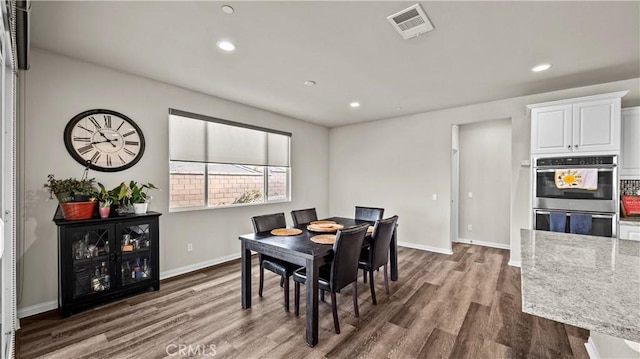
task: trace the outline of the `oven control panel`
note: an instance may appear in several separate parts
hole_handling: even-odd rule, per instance
[[[560,167],[583,166],[615,165],[615,156],[587,156],[585,157],[567,157],[545,158],[540,158],[536,160],[536,166],[556,166]]]

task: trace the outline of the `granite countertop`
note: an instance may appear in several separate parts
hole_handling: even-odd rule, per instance
[[[640,242],[610,238],[521,229],[522,266],[521,270],[523,307],[524,312],[616,337],[640,342]]]

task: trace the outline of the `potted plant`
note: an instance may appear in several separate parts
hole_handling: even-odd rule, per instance
[[[152,198],[147,192],[151,189],[159,189],[151,183],[147,183],[139,184],[135,181],[130,181],[129,185],[122,183],[112,191],[116,194],[121,206],[127,207],[132,205],[135,214],[142,214],[147,212],[148,204]]]
[[[96,202],[94,196],[96,192],[94,187],[95,181],[94,177],[90,179],[84,178],[79,180],[75,178],[59,179],[55,179],[54,174],[49,174],[44,187],[49,191],[51,198],[55,195],[59,202],[61,211],[65,219],[70,220],[92,218]]]
[[[108,218],[110,213],[112,203],[113,203],[111,199],[105,199],[107,200],[103,200],[99,201],[99,209],[98,207],[99,213],[101,218]]]

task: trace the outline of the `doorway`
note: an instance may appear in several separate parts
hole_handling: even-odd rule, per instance
[[[510,249],[511,187],[511,155],[512,141],[511,137],[512,127],[510,118],[505,118],[452,126],[451,155],[451,243],[461,242],[506,249]]]
[[[451,144],[452,144],[451,153],[451,214],[450,235],[449,252],[452,252],[452,243],[458,242],[459,234],[459,125],[452,125],[452,133]]]

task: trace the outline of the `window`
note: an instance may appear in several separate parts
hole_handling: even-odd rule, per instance
[[[170,182],[170,209],[195,209],[286,201],[290,201],[290,133],[253,126],[172,109],[169,109]]]

